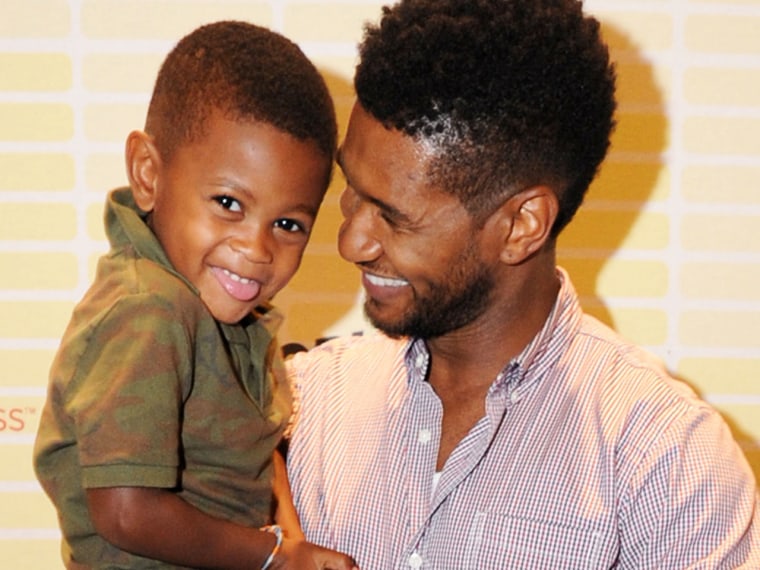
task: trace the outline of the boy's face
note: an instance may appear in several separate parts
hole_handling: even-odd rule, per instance
[[[216,320],[227,323],[237,323],[257,305],[272,298],[290,279],[298,267],[325,190],[324,186],[330,162],[312,142],[301,141],[266,123],[233,121],[216,112],[208,119],[206,136],[177,148],[170,163],[158,165],[150,224],[174,267],[199,290],[201,298]]]

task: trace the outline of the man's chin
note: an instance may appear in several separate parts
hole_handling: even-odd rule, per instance
[[[413,338],[418,338],[424,340],[428,340],[446,333],[439,334],[409,321],[405,320],[390,322],[386,320],[382,320],[365,311],[365,315],[374,328],[378,330],[387,336],[394,339]]]
[[[369,300],[364,304],[364,313],[367,319],[372,325],[375,328],[387,336],[396,339],[412,336],[408,329],[402,321],[392,322],[381,318],[377,313],[377,308],[373,302]]]

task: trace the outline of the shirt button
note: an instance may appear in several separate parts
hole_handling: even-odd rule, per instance
[[[415,367],[420,368],[424,365],[425,361],[425,355],[423,354],[418,354],[415,360]]]
[[[520,395],[517,390],[513,390],[510,395],[510,399],[513,404],[516,404],[520,399]]]
[[[421,444],[426,444],[430,442],[432,438],[431,430],[427,429],[421,429],[418,433],[418,442]]]
[[[414,569],[418,569],[422,567],[423,561],[421,556],[415,551],[410,557],[408,562],[410,567]]]

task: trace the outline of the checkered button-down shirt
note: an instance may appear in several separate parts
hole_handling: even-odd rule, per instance
[[[654,360],[582,312],[567,276],[560,270],[563,283],[556,305],[544,327],[518,357],[510,361],[494,381],[486,399],[486,413],[449,456],[437,485],[433,484],[442,416],[441,402],[425,378],[429,357],[423,341],[391,340],[381,335],[336,340],[290,361],[299,408],[289,454],[289,469],[295,500],[308,539],[353,555],[363,570],[406,569],[606,569],[760,568],[760,524],[754,520],[758,502],[754,477],[722,418],[684,385],[670,378]]]

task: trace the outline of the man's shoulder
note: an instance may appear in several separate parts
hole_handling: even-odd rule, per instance
[[[383,373],[387,374],[401,367],[408,345],[408,339],[392,339],[380,333],[345,336],[335,338],[325,342],[307,351],[298,353],[286,362],[290,374],[311,379],[323,376],[331,382],[338,382],[364,375],[368,376]]]
[[[578,332],[576,343],[570,351],[575,364],[572,385],[583,385],[585,407],[596,406],[603,417],[617,417],[621,422],[621,430],[632,433],[649,433],[652,438],[663,439],[666,432],[671,432],[674,437],[679,437],[693,425],[711,418],[719,418],[717,411],[697,393],[693,387],[670,371],[664,361],[653,353],[629,340],[596,319],[585,315]]]
[[[594,367],[597,371],[613,380],[622,377],[642,377],[654,382],[672,382],[674,378],[665,365],[664,361],[651,352],[631,341],[595,318],[584,314],[576,336],[577,342],[574,347],[574,351],[581,354],[585,353],[584,361],[593,362]]]
[[[334,337],[305,352],[299,353],[296,358],[311,361],[317,360],[338,361],[357,361],[374,360],[405,352],[409,343],[408,339],[393,339],[381,333],[369,332],[370,333]]]

